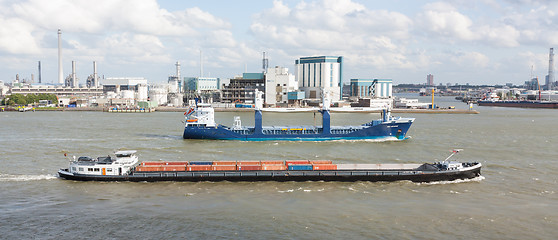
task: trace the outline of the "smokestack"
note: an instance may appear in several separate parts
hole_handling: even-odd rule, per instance
[[[42,83],[41,80],[41,63],[42,62],[38,61],[38,83]]]
[[[552,84],[554,81],[554,71],[553,56],[554,58],[553,48],[550,48],[549,59],[549,68],[548,79],[546,80],[547,90],[551,90],[552,86]]]
[[[262,63],[263,73],[266,73],[267,72],[268,64],[268,58],[267,60],[265,52],[263,52],[263,56]]]
[[[76,84],[77,86],[76,71],[76,65],[75,61],[72,61],[72,68],[71,87],[77,87]]]
[[[180,80],[180,63],[177,61],[175,65],[176,65],[176,76],[179,82]]]
[[[58,83],[60,84],[64,84],[63,74],[62,59],[62,54],[61,49],[62,51],[61,40],[61,31],[62,30],[58,29]]]
[[[97,68],[96,61],[93,61],[93,65],[94,75],[93,74],[94,79],[94,83],[93,85],[94,87],[98,87],[99,86],[98,79]]]

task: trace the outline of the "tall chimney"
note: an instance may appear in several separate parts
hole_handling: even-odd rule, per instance
[[[267,60],[265,52],[263,52],[263,56],[262,63],[263,73],[266,73],[267,72],[268,64],[268,58]]]
[[[41,80],[41,63],[42,62],[38,61],[38,83],[42,83]]]
[[[549,69],[548,78],[546,81],[547,90],[552,90],[552,84],[554,81],[554,71],[553,56],[554,58],[553,48],[550,48],[549,59]]]
[[[176,76],[179,82],[180,80],[180,63],[177,61],[175,65],[176,65]]]
[[[63,74],[62,59],[62,53],[61,35],[61,31],[62,30],[58,29],[58,83],[60,84],[64,84]]]
[[[93,61],[93,65],[94,75],[93,74],[94,79],[94,83],[93,85],[94,87],[98,87],[99,86],[98,79],[97,68],[96,61]]]
[[[71,87],[77,87],[76,70],[76,65],[75,61],[72,61],[72,72],[71,79],[72,77],[71,83]]]

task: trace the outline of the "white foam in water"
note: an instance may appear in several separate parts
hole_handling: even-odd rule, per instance
[[[0,181],[6,181],[4,182],[15,181],[31,181],[46,180],[50,180],[58,178],[54,175],[18,175],[4,174],[0,174]]]
[[[470,182],[479,182],[485,179],[485,177],[483,176],[479,176],[474,178],[468,179],[460,179],[449,181],[439,181],[424,183],[416,183],[419,185],[423,184],[426,185],[430,185],[449,184],[461,183]]]
[[[294,192],[294,189],[288,189],[290,190],[282,191],[280,190],[277,192],[282,193],[287,193]]]

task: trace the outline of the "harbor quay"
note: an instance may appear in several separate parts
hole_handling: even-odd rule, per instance
[[[148,110],[142,111],[138,109],[121,109],[118,111],[111,111],[110,108],[102,107],[91,107],[69,108],[57,107],[59,108],[30,108],[25,111],[89,111],[110,112],[127,113],[160,112],[185,112],[189,109],[186,107],[157,107],[152,110]],[[394,113],[406,113],[429,114],[479,114],[480,112],[476,110],[443,108],[437,109],[396,109],[398,108],[390,110]],[[339,113],[381,113],[381,110],[375,109],[364,109],[352,108],[354,109],[347,108],[345,111],[341,110],[335,111]],[[215,112],[253,112],[254,110],[250,108],[215,108]],[[2,106],[0,111],[18,111],[17,107]],[[320,110],[312,110],[312,112],[317,112]]]

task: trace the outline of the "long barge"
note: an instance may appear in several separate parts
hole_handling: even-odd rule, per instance
[[[330,119],[330,101],[325,96],[323,100],[323,106],[320,112],[322,115],[322,126],[263,126],[262,121],[263,101],[261,96],[262,92],[256,91],[254,115],[255,122],[254,126],[242,126],[241,121],[239,117],[235,117],[234,125],[230,127],[215,123],[214,117],[214,110],[209,104],[203,103],[197,104],[188,110],[185,114],[185,125],[183,133],[183,139],[206,139],[229,140],[259,141],[274,140],[316,141],[339,140],[360,140],[364,139],[387,140],[402,140],[407,139],[406,135],[408,131],[415,119],[413,118],[391,117],[389,108],[383,110],[381,119],[375,120],[361,125],[353,126],[331,126]],[[293,109],[286,112],[312,111],[315,109]],[[266,111],[271,111],[274,109],[266,109]]]
[[[553,101],[531,100],[478,100],[477,103],[480,106],[488,106],[505,107],[528,108],[546,108],[557,109],[558,107],[558,101]]]
[[[449,181],[460,179],[470,179],[481,175],[481,164],[476,162],[464,163],[446,160],[435,163],[411,164],[333,164],[330,160],[254,161],[224,161],[202,162],[197,161],[183,162],[139,162],[136,151],[120,151],[115,153],[116,158],[108,157],[102,157],[95,159],[88,157],[81,157],[70,161],[69,168],[59,170],[58,173],[61,178],[69,180],[86,181],[129,181],[133,182],[144,181],[148,182],[165,181],[185,181],[189,182],[210,181],[229,181],[233,182],[242,181],[335,181],[351,182],[356,181],[368,181],[372,182],[383,181],[388,182],[406,180],[416,182]]]

